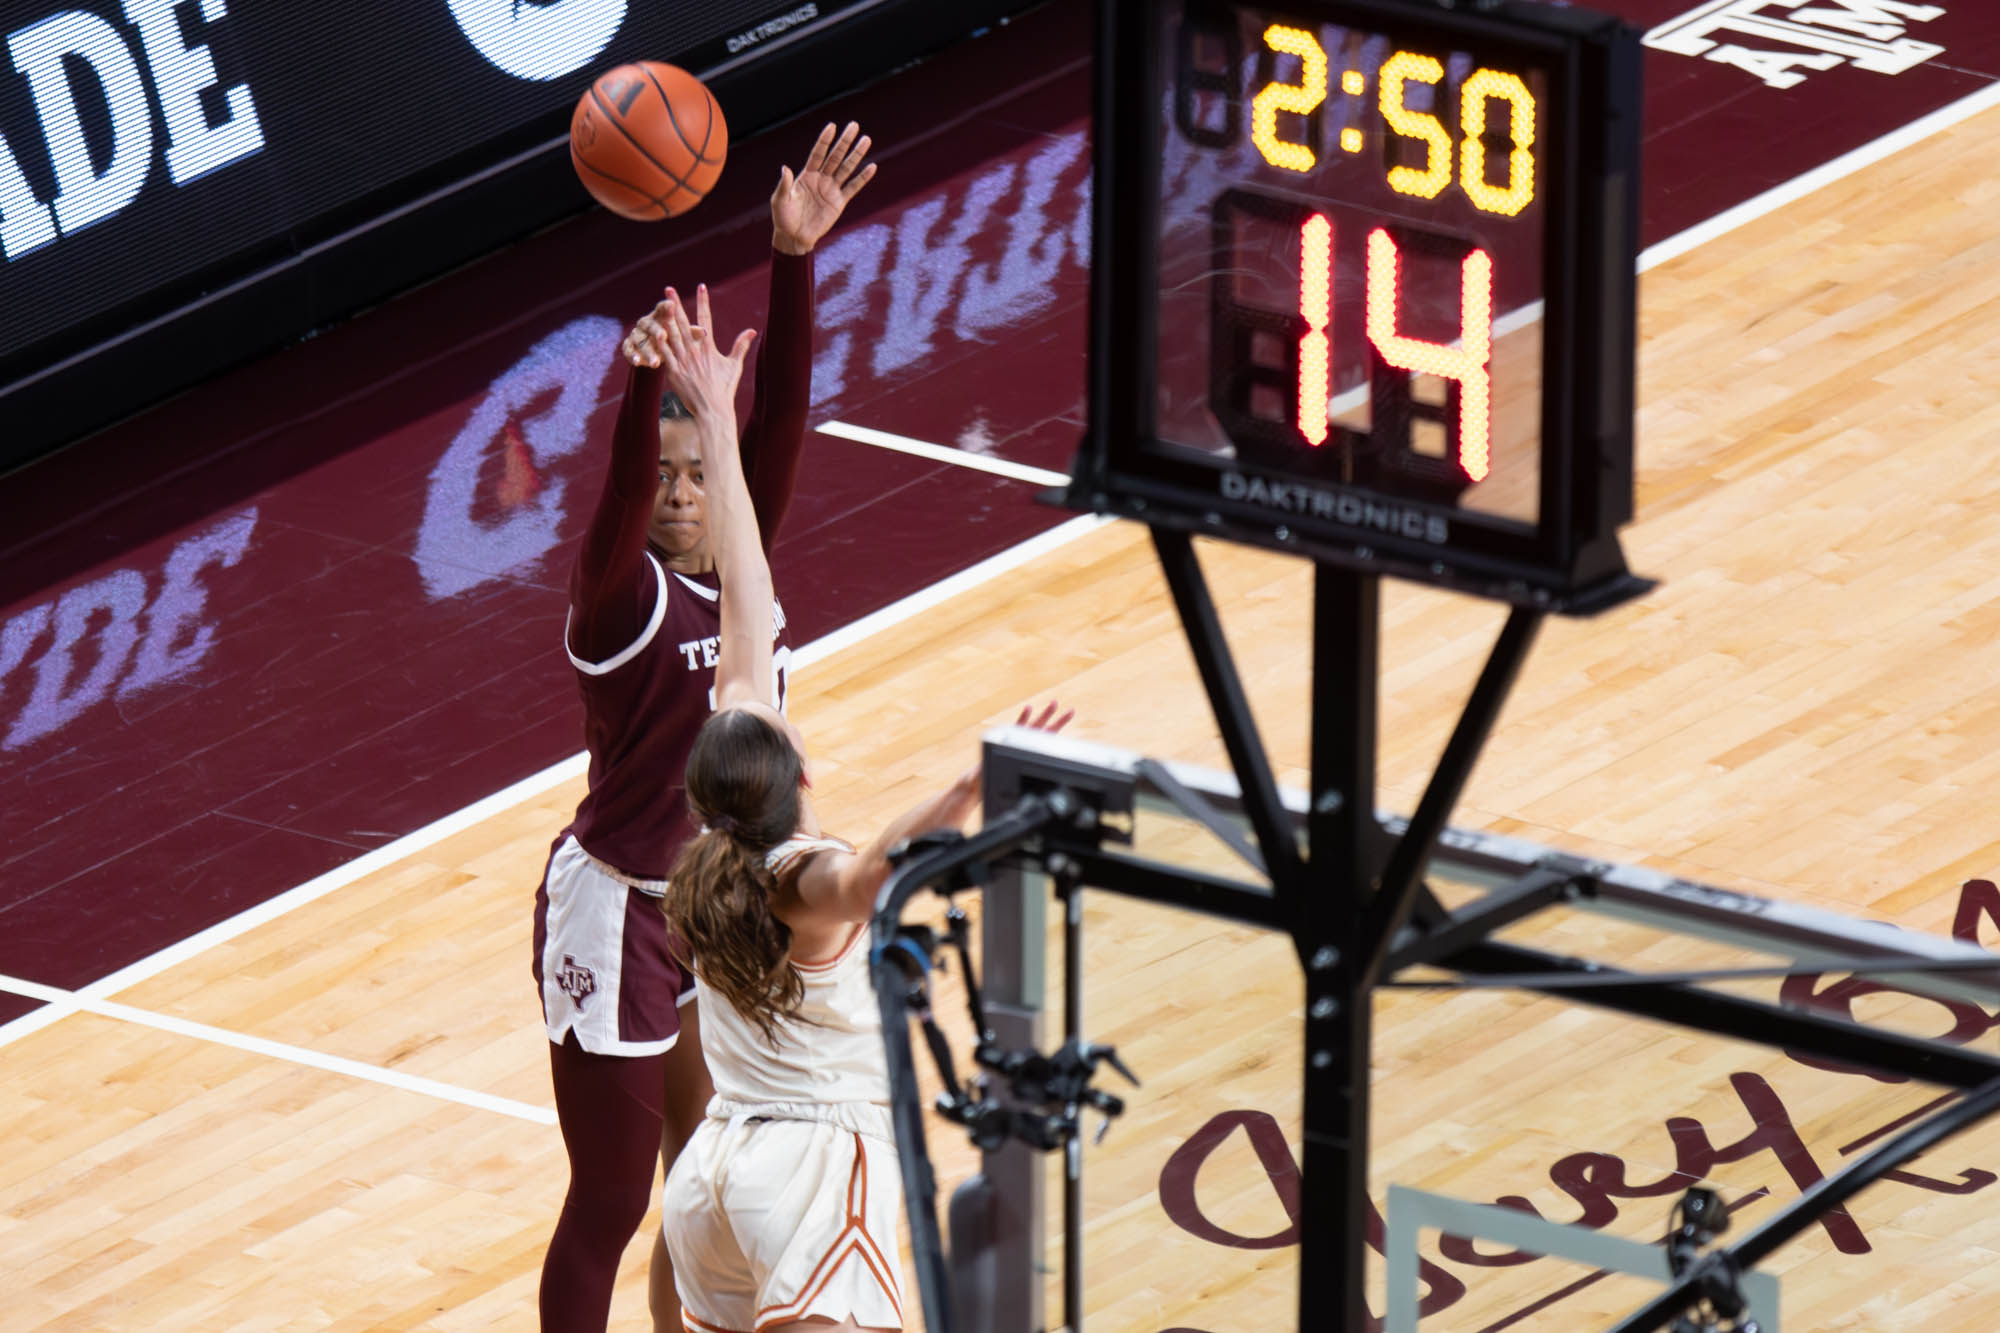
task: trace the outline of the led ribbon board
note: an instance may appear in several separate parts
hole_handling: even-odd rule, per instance
[[[325,324],[585,206],[566,152],[571,109],[597,72],[631,59],[671,60],[704,78],[723,102],[738,141],[810,105],[874,78],[1027,4],[1026,0],[705,0],[698,4],[634,0],[412,0],[366,5],[277,0],[0,0],[0,468],[83,432],[229,363]]]
[[[1068,501],[1532,604],[1588,611],[1644,589],[1625,569],[1615,530],[1631,517],[1639,59],[1639,35],[1608,16],[1521,3],[1471,13],[1416,0],[1323,0],[1277,6],[1190,0],[1101,0],[1090,425]]]

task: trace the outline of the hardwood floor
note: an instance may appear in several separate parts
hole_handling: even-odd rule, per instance
[[[1662,588],[1599,619],[1548,626],[1454,821],[1925,930],[2000,943],[1999,846],[2000,701],[1993,656],[2000,618],[2000,232],[1990,224],[2000,180],[1965,170],[2000,137],[2000,114],[1988,112],[1665,265],[1643,279],[1641,498],[1627,553]],[[572,781],[118,994],[120,1004],[511,1099],[522,1111],[480,1109],[117,1018],[76,1013],[0,1050],[0,1269],[12,1275],[0,1329],[530,1328],[540,1257],[565,1184],[541,1037],[528,972],[529,897],[547,845],[580,794]],[[1378,1002],[1377,1178],[1484,1201],[1515,1195],[1558,1222],[1590,1217],[1640,1240],[1662,1233],[1678,1168],[1707,1174],[1753,1223],[1937,1090],[1809,1067],[1784,1055],[1504,993],[1387,992]],[[1296,1249],[1218,1244],[1215,1237],[1282,1238],[1298,1117],[1298,977],[1287,944],[1243,929],[1093,895],[1089,1021],[1147,1080],[1089,1167],[1093,1327],[1219,1333],[1289,1327]],[[1078,735],[1216,767],[1223,755],[1143,531],[1114,524],[799,672],[792,707],[819,756],[816,779],[830,829],[871,830],[966,763],[979,729],[1051,694],[1079,708]],[[1778,1254],[1786,1329],[1991,1333],[2000,1296],[2000,1125],[1952,1140]],[[1410,809],[1502,615],[1495,607],[1397,585],[1386,591],[1381,774],[1384,804]],[[1201,548],[1282,779],[1303,778],[1307,567],[1213,544]],[[1599,1329],[1644,1297],[1645,1283],[1599,1280],[1519,1319],[1516,1313],[1587,1274],[1549,1259],[1504,1266],[1428,1235],[1436,1330]],[[1649,967],[1729,956],[1598,919],[1567,917],[1523,931],[1524,939]],[[1989,1014],[1878,994],[1854,1012],[1991,1047]],[[620,1284],[615,1326],[644,1326],[643,1247],[633,1246]],[[933,1134],[947,1190],[970,1156],[942,1130]]]

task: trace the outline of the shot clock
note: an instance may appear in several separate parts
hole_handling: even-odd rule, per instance
[[[1507,3],[1447,8],[1433,0],[1303,0],[1277,5],[1188,0],[1100,0],[1091,422],[1067,501],[1538,605],[1587,611],[1644,589],[1625,569],[1615,530],[1631,516],[1639,36],[1614,19],[1573,9]]]

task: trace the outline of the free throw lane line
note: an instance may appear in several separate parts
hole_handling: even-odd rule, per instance
[[[66,1012],[84,1012],[138,1024],[150,1028],[323,1071],[338,1074],[543,1125],[558,1123],[553,1110],[373,1065],[88,996],[0,974],[0,990],[46,1001],[49,1007],[64,1006]]]
[[[820,433],[953,465],[1044,486],[1064,486],[1071,480],[1068,475],[992,456],[934,444],[881,430],[837,421],[830,421],[815,428]]]

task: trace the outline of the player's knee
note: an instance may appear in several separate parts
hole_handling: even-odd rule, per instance
[[[574,1223],[606,1244],[623,1248],[640,1226],[650,1203],[650,1179],[636,1186],[626,1183],[586,1181],[573,1181],[563,1207]]]

